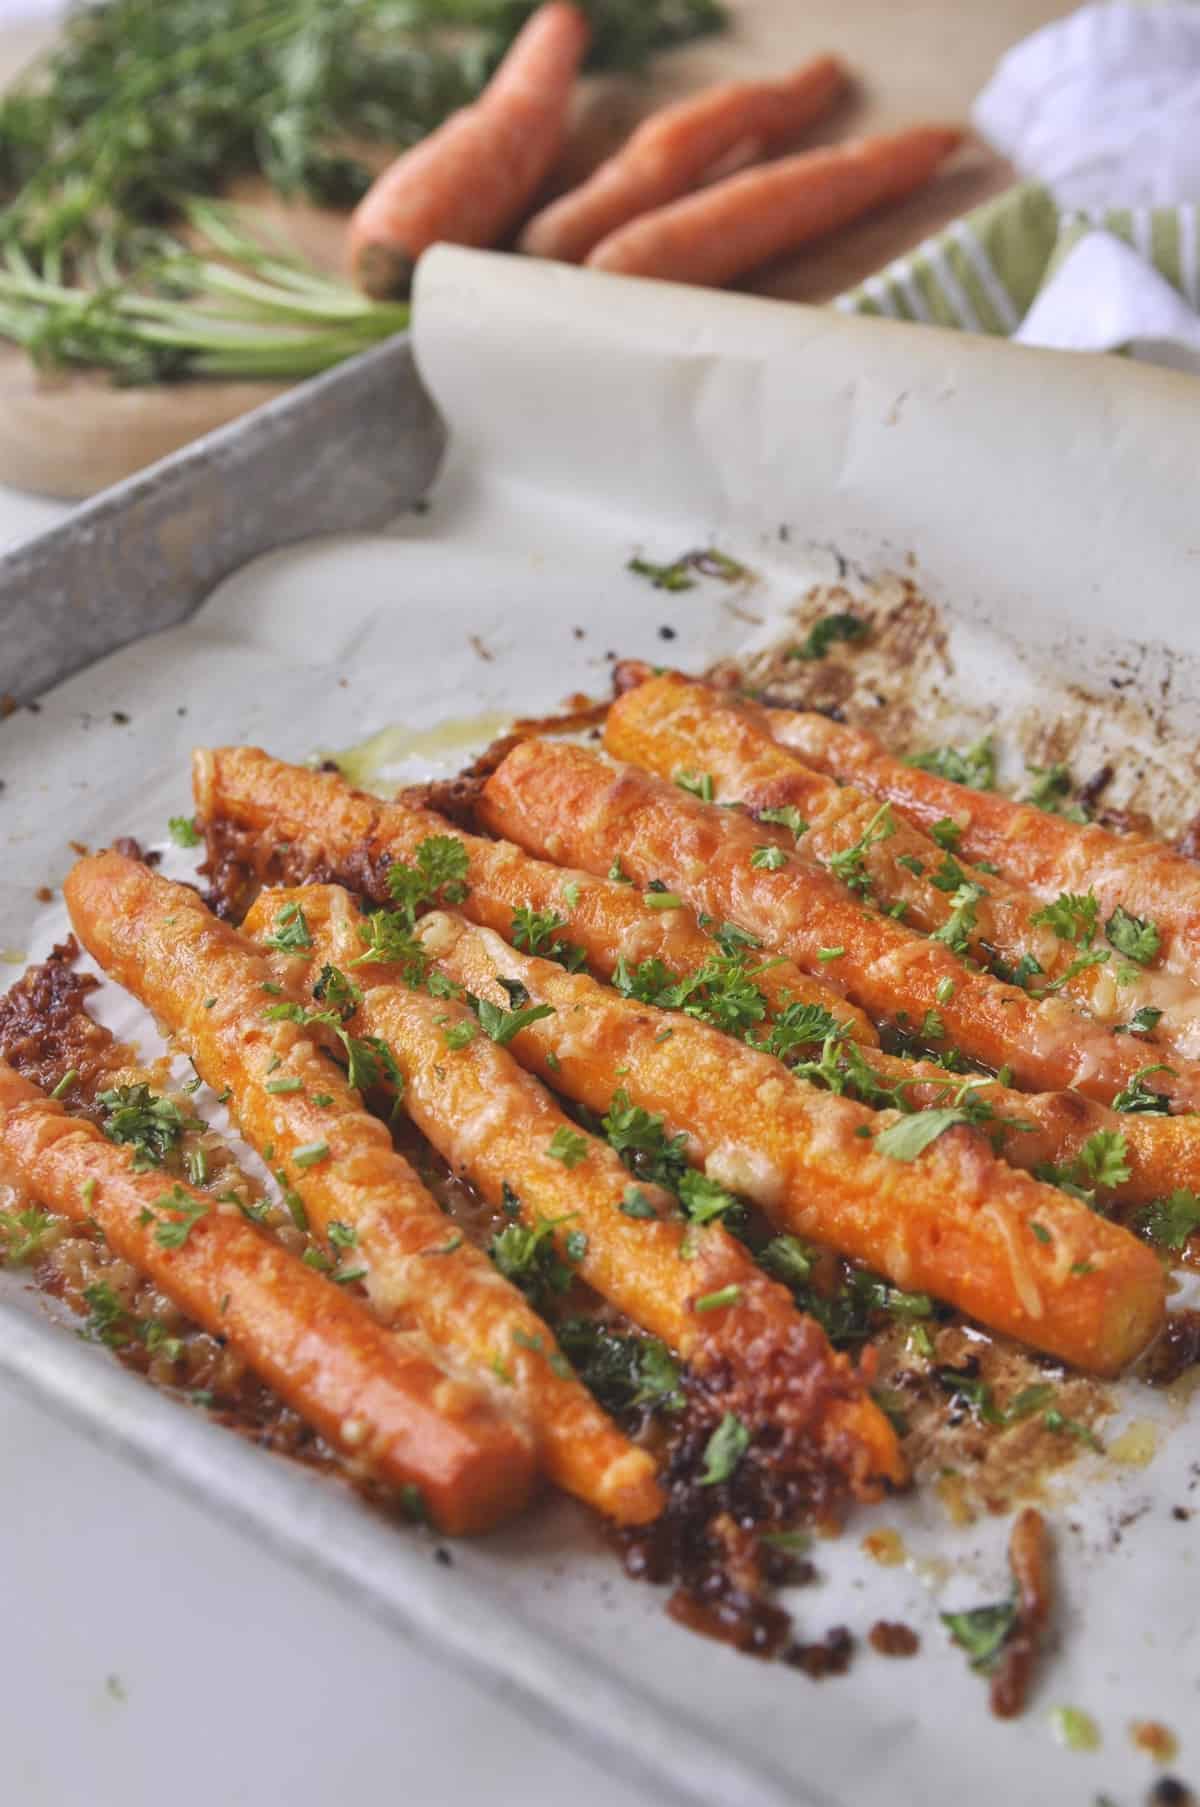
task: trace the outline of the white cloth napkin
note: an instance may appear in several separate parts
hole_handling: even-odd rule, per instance
[[[1007,54],[973,108],[974,123],[983,137],[1012,161],[1023,176],[1047,184],[1063,207],[1084,216],[1105,208],[1148,208],[1200,201],[1200,4],[1092,4],[1029,37]],[[1098,230],[1082,236],[1038,297],[1015,336],[1023,342],[1066,349],[1099,350],[1128,346],[1135,356],[1200,371],[1200,315],[1146,260],[1108,232]]]

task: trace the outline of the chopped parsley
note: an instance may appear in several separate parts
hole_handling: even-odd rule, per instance
[[[977,925],[977,904],[984,894],[983,888],[974,882],[968,882],[959,886],[951,898],[951,913],[938,930],[934,931],[930,938],[945,945],[953,952],[960,955],[966,952]]]
[[[696,586],[695,573],[731,584],[749,581],[753,575],[749,568],[711,546],[686,552],[670,563],[659,564],[638,556],[629,560],[626,569],[649,580],[653,588],[670,592],[686,591]]]
[[[851,846],[832,854],[827,861],[828,869],[853,891],[865,897],[871,894],[871,882],[865,864],[866,856],[872,847],[890,838],[896,831],[896,824],[889,803],[884,803],[875,813],[860,839]]]
[[[571,1172],[587,1158],[589,1150],[588,1140],[586,1136],[566,1125],[559,1125],[546,1149],[550,1157],[560,1162]]]
[[[1059,939],[1086,947],[1090,946],[1095,936],[1098,924],[1099,900],[1092,888],[1086,894],[1060,893],[1055,902],[1035,912],[1030,919],[1032,926],[1044,925],[1052,928]]]
[[[366,951],[350,962],[351,968],[371,964],[394,964],[401,967],[403,980],[412,990],[424,984],[429,976],[429,958],[422,945],[412,932],[412,925],[407,914],[401,911],[378,910],[365,917],[358,926],[358,936]]]
[[[963,828],[949,816],[940,819],[932,824],[929,829],[930,836],[938,846],[948,853],[956,852],[961,841]]]
[[[313,939],[301,905],[294,902],[283,906],[276,915],[272,934],[263,938],[262,945],[267,948],[292,953],[309,950],[313,947]]]
[[[1056,1407],[1044,1412],[1042,1422],[1046,1429],[1054,1433],[1070,1437],[1099,1453],[1103,1453],[1103,1444],[1095,1433],[1086,1425],[1079,1421],[1065,1417]]]
[[[514,1222],[508,1224],[492,1238],[488,1252],[499,1271],[525,1294],[536,1308],[541,1309],[568,1291],[574,1278],[573,1268],[577,1258],[571,1252],[570,1238],[566,1238],[565,1259],[559,1256],[553,1232],[570,1219],[563,1217],[558,1219],[541,1218],[532,1226]]]
[[[1118,904],[1105,923],[1105,934],[1119,953],[1140,965],[1146,965],[1154,959],[1160,949],[1161,939],[1157,924],[1153,920],[1137,917]]]
[[[502,1046],[507,1046],[520,1031],[534,1023],[557,1014],[550,1004],[530,1005],[528,992],[519,981],[506,981],[498,977],[497,981],[509,991],[510,999],[517,1007],[506,1010],[489,1000],[477,998],[469,993],[466,1000],[477,1016],[481,1027],[491,1040]]]
[[[1005,1645],[1016,1627],[1018,1612],[1018,1601],[1015,1593],[1005,1601],[956,1612],[941,1612],[940,1617],[953,1639],[966,1653],[974,1670],[987,1674],[993,1670]]]
[[[155,1219],[155,1211],[167,1214],[157,1217],[154,1239],[161,1247],[171,1249],[182,1247],[187,1242],[193,1227],[209,1213],[209,1203],[194,1198],[177,1184],[171,1192],[158,1198],[153,1209],[147,1207],[140,1214],[140,1220],[146,1223]]]
[[[671,1191],[677,1191],[681,1177],[686,1168],[686,1135],[667,1137],[663,1118],[631,1103],[628,1093],[623,1088],[614,1093],[609,1111],[602,1121],[602,1129],[609,1142],[635,1177],[661,1184]]]
[[[194,817],[182,816],[174,816],[169,819],[168,826],[169,834],[173,843],[180,848],[191,849],[200,845],[201,837]]]
[[[1170,1111],[1170,1101],[1167,1095],[1156,1091],[1146,1085],[1146,1079],[1158,1071],[1174,1077],[1174,1069],[1160,1063],[1141,1068],[1126,1087],[1121,1090],[1113,1100],[1112,1108],[1120,1113],[1167,1115]]]
[[[476,1038],[480,1031],[480,1024],[472,1018],[468,1016],[455,1021],[444,1018],[437,1019],[443,1026],[443,1042],[449,1051],[461,1051],[470,1045]]]
[[[1088,821],[1087,813],[1080,805],[1068,801],[1072,790],[1072,778],[1066,766],[1056,763],[1044,768],[1030,764],[1026,770],[1033,781],[1028,796],[1023,800],[1046,813],[1061,816],[1065,819],[1082,824]]]
[[[898,1161],[907,1163],[915,1160],[934,1142],[952,1127],[973,1122],[970,1114],[962,1108],[953,1106],[919,1112],[903,1117],[877,1134],[873,1141],[878,1152]]]
[[[366,1092],[385,1084],[391,1086],[399,1097],[403,1095],[406,1081],[392,1050],[383,1039],[375,1036],[353,1037],[342,1031],[338,1031],[348,1058],[347,1078],[350,1085],[359,1092]]]
[[[641,1408],[672,1413],[681,1411],[685,1403],[679,1366],[664,1343],[655,1338],[619,1332],[593,1318],[567,1319],[558,1326],[558,1341],[582,1381],[607,1411],[618,1415]]]
[[[634,881],[623,869],[619,853],[614,858],[607,874],[607,881],[624,885],[632,885]]]
[[[41,1254],[55,1236],[59,1227],[58,1220],[40,1206],[34,1205],[18,1211],[0,1211],[0,1232],[5,1244],[0,1263],[11,1266],[25,1265]]]
[[[739,1212],[741,1208],[735,1197],[716,1182],[700,1172],[689,1168],[679,1177],[677,1184],[678,1196],[690,1220],[696,1224],[706,1224],[731,1212]]]
[[[513,946],[532,955],[557,962],[573,973],[580,970],[587,964],[586,950],[559,937],[557,931],[567,926],[566,919],[553,910],[538,912],[530,906],[521,906],[514,914],[511,930]]]
[[[796,807],[788,805],[758,811],[759,822],[777,824],[786,828],[790,831],[797,842],[808,832],[809,825]]]
[[[750,863],[753,868],[762,870],[775,871],[782,869],[788,862],[788,857],[785,851],[776,845],[759,845],[753,850]]]
[[[682,770],[675,773],[673,781],[677,787],[689,793],[705,803],[711,803],[714,799],[714,783],[711,773],[696,773]]]
[[[826,615],[814,624],[804,641],[790,648],[786,656],[790,660],[813,662],[824,659],[834,644],[860,642],[869,636],[871,622],[848,611]]]
[[[146,1083],[111,1088],[98,1094],[97,1103],[106,1113],[100,1126],[108,1140],[133,1147],[133,1171],[140,1172],[162,1166],[170,1155],[175,1152],[185,1131],[203,1127],[200,1119],[186,1116],[176,1104],[152,1091]]]
[[[704,1452],[704,1469],[699,1478],[701,1485],[716,1485],[728,1480],[738,1467],[750,1444],[750,1431],[737,1414],[727,1412],[708,1440]]]
[[[1151,1006],[1142,1006],[1126,1024],[1114,1027],[1113,1034],[1124,1034],[1143,1035],[1152,1033],[1162,1018],[1163,1010]]]
[[[1200,1231],[1200,1198],[1189,1189],[1178,1189],[1170,1195],[1141,1208],[1134,1216],[1134,1224],[1140,1234],[1160,1249],[1174,1253],[1181,1252],[1193,1235]]]
[[[962,751],[949,746],[931,749],[912,757],[906,762],[909,766],[961,785],[980,790],[993,790],[996,783],[996,766],[993,742],[989,735]]]
[[[653,1204],[638,1186],[627,1187],[619,1208],[622,1214],[636,1220],[656,1220],[658,1215]]]
[[[313,989],[313,998],[334,1010],[346,1021],[353,1015],[362,1001],[362,993],[358,985],[337,967],[327,963],[323,966]]]
[[[419,909],[436,904],[460,905],[469,893],[466,881],[469,865],[469,854],[464,844],[455,836],[432,836],[425,839],[416,847],[414,865],[397,862],[389,867],[386,875],[389,892],[403,914],[410,930],[414,927]]]
[[[797,1001],[789,1004],[778,1013],[765,1038],[757,1041],[753,1045],[786,1061],[800,1048],[823,1044],[842,1035],[843,1027],[823,1005]]]

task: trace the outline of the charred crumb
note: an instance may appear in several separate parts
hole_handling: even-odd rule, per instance
[[[73,936],[54,948],[48,960],[30,968],[0,999],[0,1054],[21,1076],[50,1093],[72,1072],[78,1074],[81,1087],[87,1091],[98,1076],[111,1070],[115,1057],[112,1036],[85,1013],[82,1000],[100,984],[94,977],[74,970],[81,951]]]
[[[50,886],[43,885],[36,888],[34,895],[37,901],[43,904],[49,904],[53,899],[54,893]]]
[[[136,838],[129,836],[121,836],[112,843],[112,850],[126,858],[153,868],[161,864],[161,853],[151,850],[146,850]]]
[[[1188,1522],[1192,1515],[1190,1509],[1181,1505],[1176,1505],[1172,1510],[1172,1518],[1180,1522]]]
[[[1175,1777],[1167,1776],[1158,1779],[1152,1786],[1147,1796],[1147,1807],[1196,1807],[1196,1798],[1190,1788]]]
[[[1078,800],[1089,815],[1093,814],[1099,804],[1102,795],[1112,781],[1115,774],[1115,769],[1112,764],[1106,762],[1088,779],[1078,789]]]
[[[111,711],[111,719],[114,724],[120,726],[129,725],[132,719],[129,714],[124,711],[118,710]]]
[[[586,636],[586,629],[579,626],[572,627],[572,636],[578,641],[583,640]]]
[[[838,1625],[826,1633],[822,1641],[810,1643],[795,1643],[782,1653],[782,1659],[788,1666],[800,1669],[812,1680],[821,1680],[831,1676],[840,1676],[847,1672],[854,1654],[855,1642],[848,1629]]]
[[[1151,1386],[1162,1388],[1173,1384],[1190,1368],[1200,1362],[1200,1310],[1192,1309],[1168,1314],[1166,1327],[1146,1358],[1141,1369],[1142,1378]]]
[[[879,1620],[874,1623],[868,1633],[868,1641],[872,1649],[881,1655],[894,1658],[907,1658],[916,1654],[920,1646],[919,1635],[904,1623]]]
[[[671,641],[677,638],[677,630],[668,624],[661,624],[658,629],[658,634],[659,638],[665,641]]]
[[[440,1566],[447,1567],[453,1567],[453,1556],[449,1549],[439,1545],[434,1552],[434,1559]]]

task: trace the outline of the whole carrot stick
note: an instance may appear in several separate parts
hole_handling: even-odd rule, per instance
[[[658,909],[628,882],[567,870],[532,858],[513,845],[467,834],[435,813],[353,791],[340,776],[288,765],[253,747],[196,751],[193,777],[196,806],[209,838],[209,857],[218,883],[234,877],[238,890],[247,863],[258,880],[274,883],[331,877],[376,903],[392,902],[387,876],[390,864],[413,861],[424,840],[451,836],[467,853],[466,895],[460,906],[469,917],[511,939],[518,931],[518,913],[531,910],[558,925],[544,932],[585,957],[591,970],[610,978],[622,959],[629,968],[657,959],[678,977],[697,971],[722,950],[688,908]],[[847,1003],[835,985],[801,972],[791,961],[756,960],[756,984],[765,997],[768,1018],[798,1003],[829,1012],[843,1035],[866,1045],[879,1040],[866,1015]]]
[[[234,831],[228,854],[274,880],[320,872],[379,903],[390,903],[387,860],[412,860],[423,840],[433,835],[454,837],[468,854],[468,892],[458,907],[471,920],[513,941],[516,913],[523,905],[561,920],[549,935],[586,954],[588,970],[605,981],[617,975],[619,962],[660,961],[673,978],[702,970],[716,947],[685,906],[663,910],[635,888],[535,860],[513,845],[466,834],[434,813],[356,793],[338,775],[289,766],[251,747],[197,752],[195,764],[196,798],[218,869],[224,859],[224,835]],[[1200,1192],[1200,1139],[1189,1119],[1115,1112],[1072,1092],[1020,1093],[989,1080],[977,1093],[1003,1119],[1028,1121],[1030,1130],[1003,1134],[1004,1159],[1031,1170],[1043,1164],[1069,1166],[1097,1133],[1123,1134],[1129,1178],[1116,1189],[1123,1200],[1148,1203],[1184,1186]],[[883,1054],[867,1019],[789,961],[750,952],[753,983],[767,998],[764,1019],[745,1023],[747,1035],[762,1037],[793,1001],[828,1012],[883,1087],[904,1086],[905,1101],[915,1109],[943,1108],[953,1081],[943,1068]],[[1154,1065],[1157,1057],[1146,1047],[1145,1064]]]
[[[639,126],[617,153],[602,164],[588,180],[538,213],[525,229],[519,248],[535,256],[578,264],[602,240],[628,222],[687,193],[722,159],[743,144],[751,144],[757,152],[798,134],[824,114],[847,84],[844,69],[834,57],[821,55],[777,81],[739,82],[713,87],[658,111]]]
[[[815,1449],[861,1494],[876,1489],[880,1475],[899,1482],[905,1472],[893,1431],[846,1358],[835,1354],[817,1323],[798,1314],[786,1290],[770,1280],[720,1224],[686,1225],[670,1196],[650,1184],[632,1185],[628,1171],[606,1143],[580,1133],[541,1084],[485,1033],[467,1006],[410,986],[398,966],[362,963],[365,918],[346,892],[336,885],[263,892],[245,921],[245,933],[262,942],[281,912],[301,911],[313,944],[293,957],[277,956],[276,966],[306,963],[305,984],[310,990],[329,966],[352,973],[362,995],[349,1026],[388,1043],[404,1078],[402,1106],[432,1144],[497,1209],[517,1214],[532,1229],[548,1225],[561,1258],[586,1282],[634,1321],[672,1346],[700,1373],[720,1377],[722,1394],[737,1392],[741,1420],[800,1438],[795,1454],[803,1466]],[[697,1312],[695,1302],[734,1288],[736,1303],[720,1312]],[[570,1167],[554,1150],[571,1147]]]
[[[962,141],[961,130],[923,125],[892,136],[882,136],[800,154],[739,174],[633,221],[600,242],[587,258],[587,266],[608,272],[713,286],[729,283],[772,258],[797,249],[848,224],[877,207],[899,200],[925,184]]]
[[[1102,1023],[1124,1025],[1146,1006],[1155,1012],[1156,1028],[1147,1046],[1171,1048],[1185,1057],[1197,1048],[1196,999],[1180,997],[1179,981],[1131,966],[1105,940],[1097,899],[1081,894],[1050,918],[1032,891],[958,858],[957,824],[949,817],[936,824],[937,842],[897,811],[888,815],[885,834],[872,838],[880,801],[850,785],[840,785],[773,739],[766,710],[673,672],[659,675],[626,664],[614,675],[622,690],[605,720],[605,745],[613,755],[665,776],[701,771],[718,801],[738,800],[766,824],[765,834],[794,850],[798,859],[833,869],[857,845],[865,849],[855,877],[875,902],[925,934],[943,932],[953,913],[952,896],[964,882],[977,888],[972,922],[964,933],[966,951],[991,970],[1027,973],[1027,990],[1058,989]],[[800,834],[770,824],[790,808],[807,824]]]
[[[361,1305],[248,1222],[237,1208],[181,1184],[168,1187],[159,1173],[134,1171],[132,1150],[108,1142],[92,1122],[74,1119],[0,1060],[0,1171],[9,1183],[72,1219],[98,1222],[110,1247],[132,1263],[195,1321],[238,1351],[255,1373],[356,1464],[395,1487],[418,1487],[437,1527],[451,1534],[486,1530],[524,1505],[535,1478],[530,1441],[492,1407],[482,1391],[450,1376],[421,1339],[383,1329]]]
[[[973,1062],[995,1071],[1008,1065],[1021,1088],[1057,1091],[1073,1087],[1105,1104],[1136,1081],[1147,1063],[1134,1037],[1116,1035],[1075,1012],[1059,995],[1039,999],[966,965],[946,942],[917,935],[893,919],[861,906],[833,875],[804,866],[775,843],[765,843],[756,825],[629,767],[615,768],[582,747],[531,741],[516,746],[484,787],[479,812],[488,827],[541,853],[602,871],[616,851],[642,885],[657,880],[698,908],[727,917],[806,967],[835,966],[853,999],[875,1016],[920,1025],[929,1011],[939,1013],[949,1037]],[[1155,1076],[1155,1087],[1183,1107],[1200,1108],[1200,1071],[1194,1063]],[[973,892],[964,886],[957,909],[961,920],[968,919]]]
[[[960,825],[962,850],[973,860],[988,859],[1049,902],[1060,892],[1094,890],[1106,917],[1120,908],[1153,923],[1159,934],[1162,965],[1200,985],[1200,866],[1157,839],[1115,833],[1093,824],[1078,824],[994,792],[976,790],[905,764],[868,732],[834,723],[816,714],[772,708],[765,713],[774,737],[819,768],[893,802],[923,828],[947,815]]]
[[[419,924],[421,939],[447,975],[479,997],[498,1000],[507,995],[499,980],[520,981],[532,1000],[554,1012],[519,1029],[512,1051],[557,1088],[595,1112],[609,1109],[619,1088],[635,1106],[663,1115],[668,1131],[686,1136],[688,1157],[721,1184],[750,1198],[774,1221],[866,1263],[902,1287],[928,1290],[991,1326],[1098,1373],[1115,1373],[1145,1345],[1162,1324],[1165,1288],[1161,1265],[1150,1249],[1073,1198],[999,1161],[980,1130],[948,1123],[916,1153],[892,1142],[897,1126],[907,1134],[921,1119],[869,1109],[801,1082],[772,1057],[734,1042],[707,1025],[622,998],[596,981],[510,949],[498,936],[442,912]]]
[[[381,173],[355,210],[349,226],[347,256],[352,275],[365,292],[377,298],[406,294],[417,258],[432,244],[441,241],[487,248],[504,238],[533,200],[561,149],[574,81],[588,46],[591,31],[581,10],[563,0],[549,0],[527,22],[477,103],[460,111]]]
[[[210,1086],[228,1092],[245,1135],[274,1166],[286,1193],[327,1237],[332,1224],[352,1232],[372,1307],[388,1323],[407,1315],[441,1348],[455,1352],[468,1370],[530,1427],[550,1478],[621,1522],[644,1522],[657,1515],[661,1501],[650,1456],[632,1446],[576,1379],[561,1374],[553,1360],[554,1338],[542,1320],[474,1245],[449,1236],[445,1215],[341,1072],[303,1021],[302,993],[288,994],[259,950],[210,914],[193,892],[114,852],[79,861],[63,888],[78,937],[102,966],[168,1025]]]

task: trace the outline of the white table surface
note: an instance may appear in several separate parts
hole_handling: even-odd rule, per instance
[[[541,1807],[650,1807],[651,1797],[624,1785],[477,1685],[449,1671],[347,1602],[67,1428],[0,1383],[0,1799],[6,1807],[323,1807],[356,1800],[424,1807],[465,1807],[482,1799]],[[0,551],[66,517],[68,507],[0,488]]]

